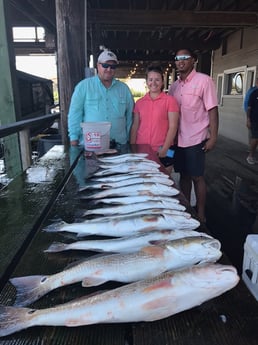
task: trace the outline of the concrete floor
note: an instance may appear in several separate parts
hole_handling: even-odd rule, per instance
[[[258,164],[254,165],[249,165],[246,160],[248,147],[242,144],[220,136],[214,150],[207,154],[206,161],[206,179],[208,188],[206,208],[207,227],[214,237],[218,238],[221,242],[224,251],[231,261],[237,268],[239,272],[242,272],[242,266],[244,250],[244,243],[248,234],[258,234]]]

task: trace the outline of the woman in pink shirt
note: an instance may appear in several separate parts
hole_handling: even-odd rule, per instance
[[[172,96],[168,95],[163,91],[164,85],[164,77],[162,67],[153,65],[148,67],[146,75],[146,82],[149,92],[143,97],[136,102],[134,109],[134,114],[133,123],[131,128],[130,143],[133,144],[149,144],[158,155],[161,161],[165,162],[165,158],[168,150],[174,143],[177,132],[179,117],[179,108],[176,99]]]

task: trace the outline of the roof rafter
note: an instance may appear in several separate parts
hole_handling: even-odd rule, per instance
[[[120,25],[124,27],[130,25],[154,25],[174,27],[205,27],[214,28],[219,27],[219,28],[242,27],[254,27],[258,25],[258,20],[257,13],[253,12],[227,11],[168,11],[148,10],[148,13],[144,10],[118,10],[114,9],[110,10],[96,10],[88,9],[88,23],[98,23],[116,26]]]

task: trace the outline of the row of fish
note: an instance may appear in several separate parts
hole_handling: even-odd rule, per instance
[[[222,256],[220,242],[204,233],[196,231],[200,223],[190,215],[176,197],[179,193],[167,175],[160,172],[158,164],[147,159],[146,154],[127,154],[118,156],[99,158],[100,168],[83,189],[79,191],[81,199],[94,207],[84,212],[80,221],[69,224],[64,222],[54,223],[43,229],[49,232],[71,232],[77,234],[78,240],[72,243],[54,243],[44,251],[52,253],[69,250],[87,250],[104,253],[73,264],[62,271],[55,274],[11,278],[11,282],[15,287],[17,292],[14,306],[0,306],[0,336],[4,336],[26,328],[38,325],[52,325],[75,326],[99,323],[150,321],[158,320],[198,305],[234,287],[239,279],[235,268],[231,266],[224,266],[214,263]],[[111,280],[127,284],[122,287],[83,298],[55,307],[39,310],[24,308],[51,291],[81,281],[83,287],[97,286]],[[88,235],[109,236],[109,239],[79,239]],[[95,216],[92,220],[87,217]]]
[[[189,267],[183,270],[166,272],[158,276],[146,280],[142,280],[108,291],[91,296],[78,299],[55,307],[43,309],[20,308],[4,306],[0,306],[0,336],[5,336],[29,327],[36,326],[64,326],[71,327],[94,324],[107,323],[150,321],[159,320],[199,305],[206,301],[219,295],[231,289],[237,284],[239,279],[235,267],[216,264],[210,264],[206,266],[197,266]]]

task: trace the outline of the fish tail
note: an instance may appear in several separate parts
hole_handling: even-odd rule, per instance
[[[96,199],[94,200],[87,201],[88,208],[89,207],[90,207],[94,206],[102,201],[98,199]]]
[[[82,215],[82,217],[89,215],[94,214],[94,211],[90,210],[88,210],[84,211],[84,213]]]
[[[48,225],[47,227],[43,228],[43,231],[50,232],[57,232],[62,231],[63,226],[65,226],[69,224],[63,221],[60,222],[58,222]]]
[[[50,252],[48,253],[54,252],[58,252],[62,251],[69,250],[69,248],[67,244],[59,242],[55,242],[53,243],[45,250],[43,251],[46,252]]]
[[[10,279],[10,282],[15,286],[16,290],[16,299],[14,305],[15,306],[25,306],[30,304],[42,297],[44,295],[52,289],[50,288],[49,287],[48,280],[48,276],[42,276],[36,275],[38,276],[32,276],[18,277]]]
[[[14,333],[32,326],[31,319],[32,321],[33,315],[33,309],[25,308],[17,308],[9,306],[6,306],[0,305],[0,337],[6,336],[10,334]]]

